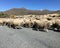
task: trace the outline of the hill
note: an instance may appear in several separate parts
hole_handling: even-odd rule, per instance
[[[4,13],[4,17],[6,15],[41,15],[48,14],[52,14],[55,13],[53,14],[57,13],[60,14],[60,10],[54,11],[46,10],[48,9],[42,10],[31,10],[24,8],[14,8],[1,12],[0,13],[1,17]],[[2,13],[2,14],[1,15],[1,13]]]
[[[9,15],[27,15],[31,14],[38,15],[51,13],[54,11],[44,10],[31,10],[24,8],[13,8],[11,9],[3,12]]]

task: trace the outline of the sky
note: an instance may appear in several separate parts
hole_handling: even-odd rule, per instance
[[[0,0],[0,11],[4,11],[8,10],[12,8],[22,8],[22,7],[32,10],[41,10],[45,9],[52,10],[60,10],[60,0]]]

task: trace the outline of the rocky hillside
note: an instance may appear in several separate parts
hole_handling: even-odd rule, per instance
[[[44,10],[31,10],[24,8],[15,8],[11,9],[3,12],[10,15],[26,15],[31,14],[38,15],[51,13],[54,11]]]

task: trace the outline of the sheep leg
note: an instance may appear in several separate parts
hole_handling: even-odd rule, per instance
[[[44,26],[44,31],[47,32],[48,32],[48,27],[46,26]]]

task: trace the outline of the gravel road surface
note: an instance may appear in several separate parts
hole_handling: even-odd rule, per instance
[[[10,28],[9,28],[6,26],[0,26],[0,48],[60,48],[60,33],[58,32],[56,32],[49,30],[48,34],[47,32],[38,31],[35,31],[30,28],[14,29]]]

